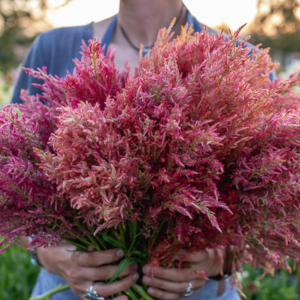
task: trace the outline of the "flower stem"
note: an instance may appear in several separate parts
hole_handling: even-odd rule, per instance
[[[129,255],[130,254],[132,249],[135,244],[137,233],[137,221],[135,221],[133,227],[134,225],[134,234],[133,239],[130,246],[128,250]]]
[[[105,242],[104,243],[100,235],[94,235],[94,233],[92,229],[92,227],[91,229],[88,225],[89,230],[96,241],[96,242],[100,247],[103,250],[107,250],[107,246]]]
[[[93,246],[97,251],[101,251],[101,250],[98,244],[95,239],[92,235],[89,235],[87,236],[88,238],[91,242]]]
[[[78,236],[72,232],[71,231],[67,231],[68,233],[72,235],[72,236],[76,238],[88,246],[90,245],[90,242],[89,242]]]
[[[154,300],[154,298],[153,298],[148,294],[147,293],[142,287],[137,284],[135,284],[131,287],[140,295],[141,295],[143,300]]]
[[[139,300],[135,295],[133,291],[129,288],[129,290],[128,288],[125,292],[127,296],[128,296],[130,300]]]
[[[123,226],[120,222],[118,225],[120,236],[121,241],[124,245],[125,246],[126,246],[125,233]]]
[[[151,250],[157,238],[159,233],[160,233],[160,231],[162,228],[165,222],[166,221],[162,221],[159,227],[159,228],[155,234],[152,240],[151,247],[150,245],[150,250]]]
[[[95,238],[92,233],[88,235],[87,236],[88,240],[91,242],[93,247],[98,251],[100,251],[101,250]],[[75,225],[83,231],[86,229],[79,223],[78,223]]]
[[[82,242],[84,244],[88,246],[90,246],[90,242],[86,240],[85,239],[78,236],[70,230],[65,230],[65,232],[69,233],[71,235]],[[57,222],[54,218],[49,219],[59,228],[60,228],[59,224]]]
[[[69,285],[65,285],[59,284],[58,286],[54,288],[39,296],[34,297],[36,296],[30,298],[29,300],[50,300],[51,296],[52,296],[57,293],[68,289],[71,287]]]
[[[102,242],[100,235],[98,238],[97,236],[95,237],[98,243],[102,248],[103,250],[107,250],[107,245],[106,247],[105,243],[103,243],[103,240]]]

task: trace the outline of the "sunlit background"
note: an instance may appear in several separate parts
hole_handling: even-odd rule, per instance
[[[228,24],[230,28],[235,29],[242,25],[251,21],[254,17],[256,13],[256,0],[212,0],[208,1],[194,0],[185,0],[184,2],[187,7],[199,21],[213,27],[223,23]],[[119,0],[111,0],[107,1],[103,0],[85,0],[84,2],[81,0],[73,0],[71,3],[59,9],[49,11],[48,16],[49,19],[55,27],[79,25],[101,20],[110,17],[118,12]],[[52,6],[57,6],[62,2],[59,0],[51,0],[50,2]]]

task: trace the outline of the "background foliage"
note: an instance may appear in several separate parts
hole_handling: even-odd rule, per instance
[[[274,51],[281,52],[282,56],[282,64],[284,64],[286,55],[295,52],[300,51],[300,0],[257,0],[257,13],[252,23],[250,24],[249,28],[251,35],[251,43],[256,44],[261,43],[264,48],[269,47],[271,48],[270,55],[274,54]]]
[[[295,271],[290,274],[288,272],[279,270],[275,272],[274,276],[268,275],[264,278],[260,280],[259,279],[263,272],[261,269],[253,269],[250,265],[246,265],[244,268],[245,277],[242,281],[243,287],[248,300],[300,300],[300,266],[298,265]]]
[[[15,67],[20,63],[20,59],[16,54],[15,48],[19,45],[23,45],[30,44],[39,32],[49,29],[51,26],[46,17],[46,12],[51,6],[49,0],[0,0],[0,71],[6,72],[10,69]],[[59,7],[70,2],[72,0],[63,0],[62,4]]]
[[[6,251],[0,255],[0,300],[28,300],[36,280],[39,271],[39,267],[33,265],[30,260],[30,256],[29,252],[22,248],[16,245]]]

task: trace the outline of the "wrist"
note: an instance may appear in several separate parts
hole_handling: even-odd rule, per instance
[[[43,266],[40,260],[39,259],[37,252],[38,248],[36,247],[34,247],[29,250],[31,254],[31,263],[37,266],[42,267],[43,267]],[[28,240],[30,244],[32,241],[32,237],[28,237]]]
[[[219,273],[217,275],[211,276],[209,278],[217,281],[224,280],[230,276],[231,275],[233,258],[233,254],[229,247],[227,247],[224,252],[222,262],[220,266],[222,267],[219,269]]]

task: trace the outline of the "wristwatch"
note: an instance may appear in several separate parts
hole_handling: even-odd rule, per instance
[[[37,256],[37,248],[35,247],[29,250],[31,254],[31,263],[34,265],[41,267],[43,267],[39,260]],[[30,243],[31,243],[33,239],[31,239],[33,238],[29,236],[28,239]]]
[[[224,275],[218,274],[217,276],[209,277],[211,279],[218,281],[224,280],[230,277],[230,274],[222,274]]]

